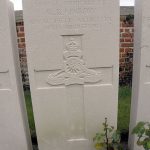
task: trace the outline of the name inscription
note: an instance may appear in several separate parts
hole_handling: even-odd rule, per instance
[[[87,29],[92,28],[99,29],[103,26],[110,25],[111,27],[112,20],[112,16],[110,12],[108,15],[108,13],[104,11],[106,6],[112,3],[111,2],[110,0],[60,0],[54,0],[56,1],[48,0],[50,1],[45,0],[39,3],[38,2],[37,4],[38,0],[33,4],[36,4],[35,8],[34,6],[35,12],[40,12],[37,19],[37,17],[31,18],[31,21],[30,19],[32,25],[36,24],[44,25],[46,28],[54,30],[61,29]]]

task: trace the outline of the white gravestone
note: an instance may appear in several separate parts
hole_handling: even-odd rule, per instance
[[[44,0],[23,0],[26,37],[29,76],[31,85],[32,97],[36,126],[39,148],[41,150],[47,150],[52,149],[57,150],[61,149],[66,150],[74,149],[85,150],[92,149],[93,147],[92,139],[96,132],[99,131],[99,127],[107,116],[112,125],[116,126],[117,122],[118,81],[119,51],[119,0]]]
[[[136,124],[140,121],[150,121],[150,1],[148,0],[136,0],[135,3],[135,38],[134,59],[134,66],[133,71],[134,69],[133,76],[133,87],[132,94],[133,92],[132,99],[131,112],[130,133]],[[129,144],[131,150],[140,150],[143,148],[137,146],[136,143],[137,138],[134,138],[136,137],[130,135]]]
[[[25,108],[21,78],[18,53],[17,44],[17,40],[15,26],[14,12],[12,3],[11,3],[7,0],[0,0],[0,149],[3,150],[31,150],[31,137],[30,137]]]

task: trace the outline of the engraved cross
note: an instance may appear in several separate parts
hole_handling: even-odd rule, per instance
[[[70,132],[70,140],[72,141],[80,139],[85,139],[85,126],[84,105],[84,85],[85,83],[90,84],[97,83],[101,81],[102,79],[102,73],[98,72],[93,69],[88,69],[83,59],[83,55],[81,50],[81,46],[76,40],[74,37],[70,37],[68,42],[65,43],[65,48],[63,53],[64,61],[64,65],[63,69],[55,73],[49,75],[47,81],[47,83],[51,85],[52,86],[65,85],[66,87],[66,94],[68,102],[68,106],[70,118],[69,122]]]

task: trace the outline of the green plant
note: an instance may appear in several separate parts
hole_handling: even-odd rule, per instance
[[[119,102],[118,109],[118,126],[117,124],[118,129],[121,133],[123,132],[124,134],[124,132],[128,133],[129,128],[130,116],[131,98],[131,87],[127,86],[121,86],[119,89],[119,99],[118,104]]]
[[[144,146],[142,147],[146,150],[150,150],[150,123],[148,122],[139,122],[135,127],[132,132],[132,134],[138,135],[136,136],[138,137],[137,144],[139,146]]]
[[[113,126],[109,126],[107,122],[107,118],[105,118],[105,122],[103,124],[103,131],[99,133],[96,133],[95,138],[94,136],[93,140],[95,144],[95,148],[98,150],[103,150],[101,149],[110,150],[122,150],[122,147],[120,143],[120,135],[119,131],[115,130]]]

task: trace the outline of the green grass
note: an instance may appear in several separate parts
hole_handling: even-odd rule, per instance
[[[130,114],[130,110],[131,94],[131,88],[127,87],[120,87],[119,92],[119,104],[118,109],[119,107],[118,114],[118,129],[121,131],[125,130],[128,131],[129,126]],[[29,92],[25,92],[26,106],[28,115],[29,125],[31,132],[31,133],[33,132],[34,134],[35,130],[35,127],[33,114],[32,107],[31,96]]]
[[[28,117],[29,125],[31,133],[34,133],[35,131],[35,126],[33,112],[32,105],[31,96],[30,92],[25,92],[25,94],[26,106]]]
[[[131,98],[131,88],[129,87],[120,87],[119,92],[119,99],[118,103],[119,101],[118,108],[118,129],[121,131],[125,131],[123,130],[127,131],[129,130],[130,114]]]

